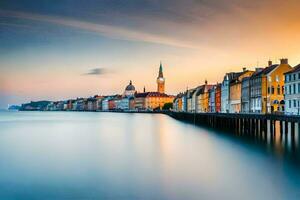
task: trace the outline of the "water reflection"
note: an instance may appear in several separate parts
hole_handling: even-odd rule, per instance
[[[175,120],[165,115],[102,113],[33,112],[5,113],[0,113],[0,199],[297,199],[300,194],[300,177],[298,166],[287,161],[285,144],[291,144],[290,139],[286,139],[277,134],[272,138],[264,134],[251,137],[241,134],[226,133],[192,125]],[[299,149],[299,142],[293,146]]]

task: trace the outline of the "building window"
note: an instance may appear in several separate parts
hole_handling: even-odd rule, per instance
[[[298,93],[300,93],[300,83],[298,83]]]
[[[300,73],[298,73],[298,79],[300,79]]]
[[[280,95],[280,86],[278,84],[277,91],[277,95]]]
[[[296,104],[296,100],[294,98],[293,103],[294,105],[292,106],[296,107],[297,105]]]
[[[285,92],[285,88],[286,87],[282,86],[282,94],[286,94],[283,92]]]
[[[268,91],[267,91],[269,95],[270,93],[270,87],[268,87]]]
[[[291,100],[289,100],[289,108],[291,108]]]
[[[296,74],[293,74],[293,79],[295,82],[296,78]]]
[[[291,75],[288,75],[289,79],[290,82],[291,80]]]
[[[271,76],[268,76],[268,81],[271,82],[272,80]]]
[[[272,86],[271,89],[271,93],[274,94],[274,86]]]
[[[286,82],[290,81],[289,80],[288,75],[285,76]]]
[[[293,84],[293,94],[296,94],[296,84]]]
[[[288,93],[291,94],[292,94],[292,87],[293,86],[289,85],[289,89]]]

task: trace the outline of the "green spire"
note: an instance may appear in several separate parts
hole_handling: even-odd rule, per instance
[[[163,73],[162,62],[160,61],[159,75],[159,77],[163,77]]]

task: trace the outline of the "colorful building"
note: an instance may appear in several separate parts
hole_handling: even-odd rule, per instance
[[[242,80],[242,87],[241,85],[242,89],[241,102],[241,112],[244,113],[249,113],[250,111],[250,77],[244,77]]]
[[[235,77],[239,76],[242,72],[229,72],[231,73],[226,73],[223,79],[221,87],[221,112],[224,113],[229,113],[230,109],[230,83]]]
[[[162,109],[165,104],[168,103],[173,103],[174,97],[163,93],[155,92],[147,92],[145,93],[137,93],[135,96],[135,108],[141,110],[147,110]]]
[[[246,77],[249,77],[255,72],[253,71],[246,70],[246,68],[243,68],[243,72],[237,74],[230,82],[230,91],[229,89],[230,94],[229,98],[230,106],[229,112],[232,113],[240,113],[241,111],[241,107],[242,89],[242,79]]]
[[[292,115],[300,115],[300,64],[296,66],[291,70],[285,73],[285,114]]]
[[[197,91],[196,94],[197,99],[196,100],[196,112],[198,113],[205,112],[209,112],[209,90],[215,85],[211,85],[207,84],[207,81],[205,81],[205,84],[201,86],[199,86]]]
[[[221,84],[217,84],[216,86],[215,93],[215,111],[219,113],[220,111],[221,113]]]
[[[264,113],[283,112],[285,107],[284,103],[284,74],[293,68],[288,64],[288,59],[281,59],[279,64],[272,65],[272,62],[269,61],[269,66],[261,70],[256,71],[250,78],[250,96],[251,112]]]
[[[216,97],[215,99],[216,90],[216,86],[214,86],[208,91],[209,93],[209,112],[214,112],[212,113],[216,112],[216,106],[215,101]]]

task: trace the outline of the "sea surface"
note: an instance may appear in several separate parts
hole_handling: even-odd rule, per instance
[[[80,112],[0,112],[0,199],[144,199],[154,200],[159,199],[181,200],[196,199],[230,199],[247,200],[260,199],[264,200],[289,199],[300,199],[300,168],[298,162],[298,151],[299,145],[298,140],[292,148],[277,143],[271,144],[259,142],[255,139],[243,138],[234,135],[181,122],[162,114],[139,114]]]

